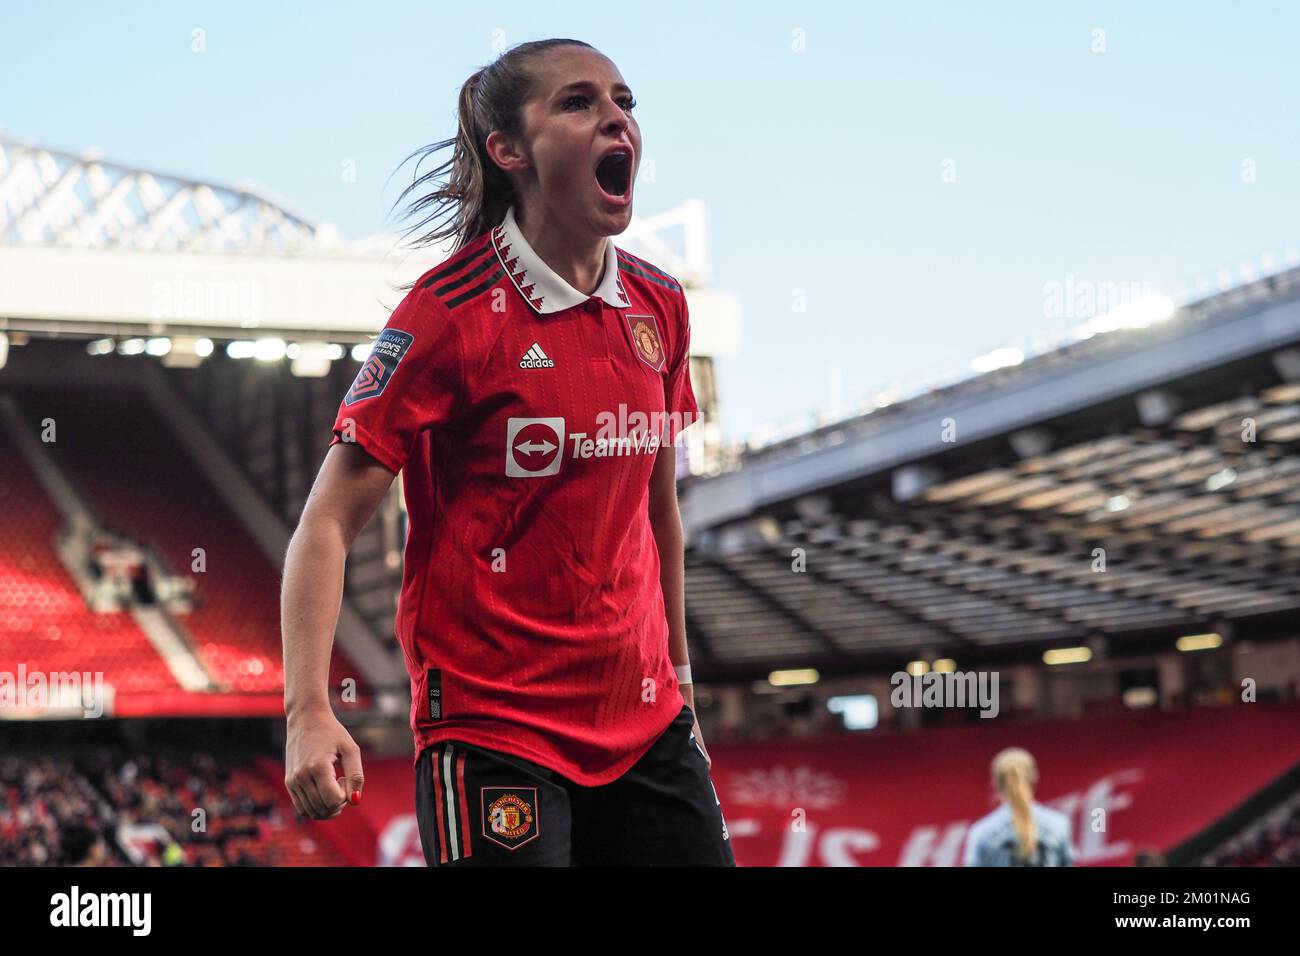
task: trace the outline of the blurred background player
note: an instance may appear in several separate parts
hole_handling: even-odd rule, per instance
[[[1034,787],[1037,782],[1037,768],[1032,755],[1022,748],[1009,748],[996,755],[991,766],[993,783],[1002,801],[1001,805],[972,826],[966,841],[965,866],[1005,867],[1017,866],[1060,867],[1073,865],[1074,856],[1070,842],[1070,822],[1066,815],[1034,802]]]

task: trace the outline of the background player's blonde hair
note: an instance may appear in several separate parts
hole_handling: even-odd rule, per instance
[[[405,217],[423,216],[407,231],[407,236],[425,229],[411,244],[416,247],[455,237],[454,252],[501,223],[515,199],[514,187],[504,172],[492,162],[486,150],[486,139],[494,129],[513,136],[521,135],[523,107],[533,89],[532,59],[554,47],[568,46],[593,47],[582,41],[562,37],[521,43],[501,54],[495,61],[472,74],[462,85],[458,99],[457,135],[414,151],[403,164],[418,155],[415,173],[424,159],[450,146],[452,155],[440,165],[417,178],[398,196],[395,206],[411,194],[427,186],[435,187],[406,206]]]
[[[1007,748],[997,754],[991,764],[993,782],[999,793],[1009,806],[1014,826],[1018,836],[1022,856],[1030,857],[1037,847],[1037,830],[1032,811],[1034,788],[1038,776],[1036,764],[1031,754],[1023,748]]]

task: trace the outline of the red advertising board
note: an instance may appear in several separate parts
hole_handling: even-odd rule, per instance
[[[1141,848],[1166,850],[1199,832],[1300,761],[1300,705],[1254,704],[1165,713],[1143,712],[1073,721],[1016,724],[1001,722],[906,733],[891,732],[711,747],[715,779],[739,864],[753,866],[959,866],[967,827],[995,805],[987,775],[993,754],[1007,746],[1023,746],[1036,756],[1040,771],[1038,799],[1069,814],[1080,865],[1127,865]],[[368,760],[363,805],[316,827],[357,865],[423,865],[413,809],[413,764],[408,758]],[[269,765],[267,771],[283,779],[282,769]]]

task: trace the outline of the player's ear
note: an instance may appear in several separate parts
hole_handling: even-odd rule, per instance
[[[499,130],[495,130],[488,135],[485,144],[485,148],[491,161],[508,174],[512,172],[522,172],[531,166],[527,155],[522,148],[522,142],[516,137],[506,134]]]

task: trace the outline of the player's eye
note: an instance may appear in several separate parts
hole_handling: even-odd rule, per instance
[[[568,111],[575,103],[585,105],[589,103],[589,98],[584,95],[576,94],[566,99],[562,105],[562,109]],[[626,111],[630,111],[636,106],[636,102],[635,98],[629,95],[621,98],[618,101],[619,105]]]

